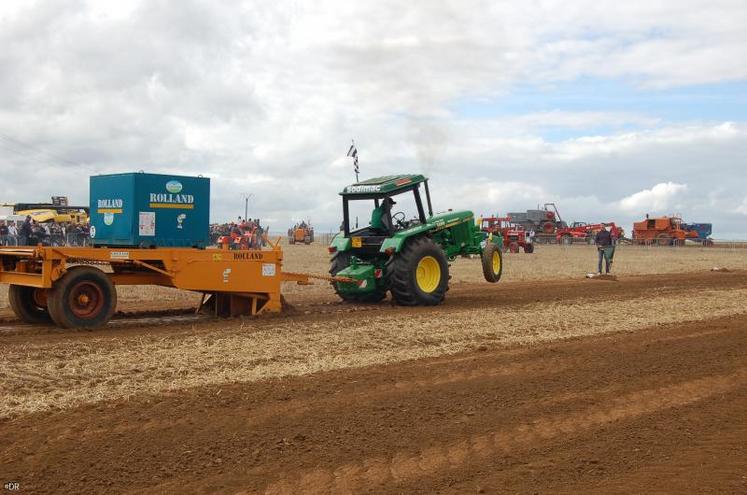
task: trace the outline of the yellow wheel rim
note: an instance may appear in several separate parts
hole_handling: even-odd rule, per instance
[[[437,289],[441,279],[441,269],[437,260],[431,256],[425,256],[419,262],[416,271],[416,279],[419,289],[426,293],[430,293]]]
[[[498,251],[494,251],[492,257],[492,265],[493,273],[497,275],[499,273],[501,266],[501,259],[500,255]]]

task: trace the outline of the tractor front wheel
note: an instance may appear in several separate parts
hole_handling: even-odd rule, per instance
[[[393,298],[398,304],[406,306],[414,306],[419,305],[428,306],[440,304],[443,300],[448,289],[449,274],[447,257],[442,249],[430,239],[426,237],[421,237],[409,241],[402,250],[389,261],[386,268],[386,276]]]
[[[105,325],[111,318],[116,308],[117,294],[113,284],[105,272],[93,267],[78,266],[69,269],[65,275],[55,283],[54,287],[50,290],[48,298],[49,312],[54,322],[62,328],[96,328]]]
[[[534,251],[534,244],[532,243],[525,243],[524,248],[524,252],[527,254],[532,254]]]
[[[27,323],[37,324],[38,323],[49,323],[51,320],[47,305],[47,289],[42,289],[31,287],[16,285],[9,285],[8,297],[11,308],[18,318]]]
[[[483,251],[482,256],[482,264],[483,274],[486,281],[492,283],[498,282],[502,274],[502,256],[501,251],[497,245],[489,242]]]

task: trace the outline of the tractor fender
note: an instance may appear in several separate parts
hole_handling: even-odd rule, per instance
[[[351,239],[346,237],[342,233],[338,233],[332,240],[330,244],[330,248],[335,248],[336,252],[343,252],[349,250],[351,246]]]
[[[391,237],[385,239],[380,249],[381,254],[390,249],[394,249],[395,254],[396,253],[400,252],[406,241],[420,235],[433,231],[433,226],[428,224],[424,224],[405,230],[397,232]]]

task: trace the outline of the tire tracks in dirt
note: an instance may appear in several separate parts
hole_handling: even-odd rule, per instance
[[[661,410],[685,406],[712,396],[725,393],[735,388],[747,378],[747,367],[732,374],[703,378],[664,387],[643,390],[614,399],[604,406],[587,408],[574,414],[535,418],[530,423],[506,430],[489,431],[470,436],[456,443],[432,446],[415,454],[396,452],[389,458],[370,458],[328,469],[318,469],[284,475],[282,480],[269,485],[263,492],[248,491],[244,493],[264,493],[268,495],[292,494],[297,493],[316,494],[358,493],[375,486],[380,486],[390,483],[400,484],[425,477],[430,477],[499,454],[515,453],[529,445],[552,441],[559,436],[572,435],[619,421],[632,419]]]
[[[0,367],[7,377],[0,387],[7,399],[0,407],[0,415],[12,416],[50,408],[69,407],[85,402],[101,402],[148,393],[167,392],[184,388],[258,380],[446,355],[476,349],[579,337],[622,331],[634,331],[650,325],[672,323],[686,317],[697,320],[743,313],[747,289],[741,288],[747,277],[725,278],[718,275],[707,279],[720,289],[685,287],[651,296],[631,298],[622,285],[603,303],[604,313],[597,313],[599,302],[584,299],[558,300],[536,303],[525,298],[522,305],[472,308],[452,307],[380,310],[336,314],[338,319],[322,321],[305,320],[301,327],[295,319],[278,317],[256,320],[207,321],[166,333],[155,330],[152,335],[124,332],[114,339],[108,329],[101,337],[80,338],[74,333],[70,338],[5,340],[5,361]],[[699,303],[690,310],[684,310],[696,297]],[[578,291],[568,289],[569,297],[576,297]]]
[[[464,354],[251,383],[205,387],[0,421],[0,471],[23,481],[29,492],[165,493],[445,493],[523,491],[549,492],[588,491],[596,487],[619,487],[633,479],[642,483],[659,473],[671,473],[670,467],[699,461],[692,452],[681,458],[683,441],[711,446],[708,454],[726,460],[747,438],[726,438],[740,432],[729,426],[743,419],[747,398],[747,315],[690,323],[665,325],[634,332]],[[732,471],[715,469],[707,480],[713,489],[736,486]],[[646,492],[645,485],[626,484],[627,491]],[[691,474],[686,468],[677,474],[685,481]],[[731,452],[717,450],[719,445],[733,445]]]
[[[316,295],[307,299],[302,293],[295,294],[288,309],[282,314],[227,320],[217,320],[185,316],[190,308],[168,308],[158,315],[151,310],[140,312],[130,307],[115,320],[113,326],[95,331],[62,331],[52,326],[24,325],[8,316],[0,321],[0,344],[67,341],[160,335],[165,336],[172,335],[244,331],[245,327],[260,329],[287,323],[302,325],[376,316],[391,316],[404,319],[422,313],[422,308],[397,307],[386,302],[376,305],[360,305],[341,303],[330,289],[328,298],[321,303]],[[588,279],[515,282],[493,284],[464,282],[452,285],[444,304],[428,308],[429,314],[446,315],[452,312],[474,309],[492,309],[515,308],[537,304],[571,304],[575,302],[603,302],[613,300],[621,301],[643,297],[665,296],[688,290],[722,290],[747,288],[747,271],[701,272],[654,275],[621,276],[616,282]]]

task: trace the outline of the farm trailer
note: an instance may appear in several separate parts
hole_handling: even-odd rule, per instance
[[[178,248],[131,248],[29,247],[0,248],[0,283],[9,284],[9,302],[15,314],[26,323],[53,323],[64,328],[93,328],[103,326],[111,319],[117,304],[116,285],[156,285],[200,292],[204,295],[199,310],[209,311],[218,316],[254,315],[281,311],[281,283],[287,280],[309,285],[311,278],[332,279],[325,277],[282,272],[283,253],[278,244],[274,244],[270,250],[245,250]]]
[[[545,203],[542,209],[530,210],[523,212],[509,212],[508,216],[513,224],[519,225],[527,231],[531,230],[535,232],[534,241],[539,244],[551,244],[557,242],[556,236],[557,230],[567,228],[567,223],[562,220],[558,209],[555,203]]]

